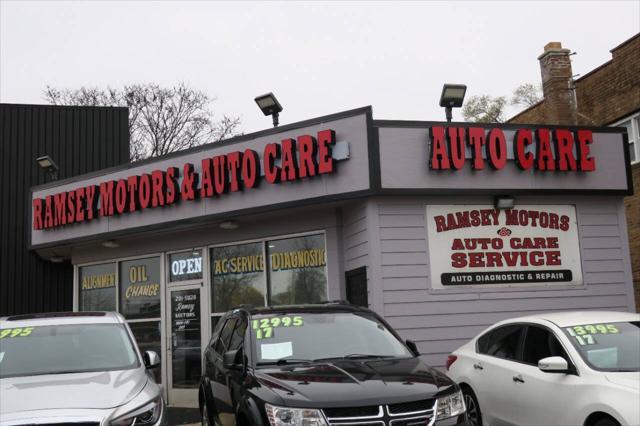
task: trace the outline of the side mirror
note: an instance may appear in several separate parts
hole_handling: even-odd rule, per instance
[[[223,354],[223,367],[227,369],[236,370],[242,370],[243,368],[242,355],[243,357],[242,349],[228,351]]]
[[[148,369],[152,369],[156,368],[160,366],[160,358],[158,354],[154,351],[145,351],[143,354],[143,360],[146,368]]]
[[[406,345],[415,356],[420,356],[420,351],[419,353],[416,343],[411,340],[406,340]]]
[[[564,373],[568,372],[568,362],[563,358],[559,356],[552,356],[554,357],[549,357],[539,360],[538,367],[541,371],[551,373]]]

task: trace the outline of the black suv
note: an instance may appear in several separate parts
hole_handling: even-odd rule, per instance
[[[263,308],[239,307],[227,313],[218,323],[204,355],[205,368],[199,391],[199,401],[203,424],[223,425],[280,426],[288,425],[321,426],[355,425],[364,426],[386,426],[467,425],[464,402],[458,386],[442,373],[426,365],[420,360],[415,344],[410,341],[403,342],[395,331],[378,315],[367,309],[343,303],[328,303],[319,305],[286,306]]]

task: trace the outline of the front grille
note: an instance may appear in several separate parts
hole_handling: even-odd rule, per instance
[[[325,416],[332,418],[355,417],[374,417],[379,414],[380,406],[366,406],[364,407],[358,407],[336,408],[328,408],[324,410]]]
[[[421,416],[423,417],[419,417],[407,419],[401,419],[391,420],[390,425],[393,426],[425,426],[431,424],[431,417],[425,416]]]
[[[435,400],[431,399],[427,399],[429,400],[424,400],[412,402],[393,404],[388,405],[389,414],[393,415],[397,414],[418,412],[430,410],[433,408]]]
[[[434,424],[435,410],[435,400],[430,399],[403,403],[399,403],[387,405],[341,408],[325,408],[323,412],[330,426],[430,426]]]

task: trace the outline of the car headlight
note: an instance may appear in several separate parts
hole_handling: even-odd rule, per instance
[[[462,392],[458,391],[458,392],[438,398],[437,403],[437,409],[436,420],[440,420],[459,415],[465,412],[466,410],[463,397]]]
[[[154,425],[159,419],[162,412],[162,402],[161,398],[156,398],[150,402],[111,421],[110,426]]]
[[[273,406],[269,404],[265,404],[266,412],[271,426],[284,426],[288,425],[307,426],[328,426],[320,410],[312,409],[306,409],[290,408]]]

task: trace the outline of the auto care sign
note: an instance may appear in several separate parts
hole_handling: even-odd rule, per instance
[[[582,285],[582,276],[575,206],[567,205],[518,205],[511,209],[499,210],[489,205],[428,205],[426,212],[432,283],[433,288],[448,288],[461,285],[482,285],[497,286],[501,285],[552,284]]]

